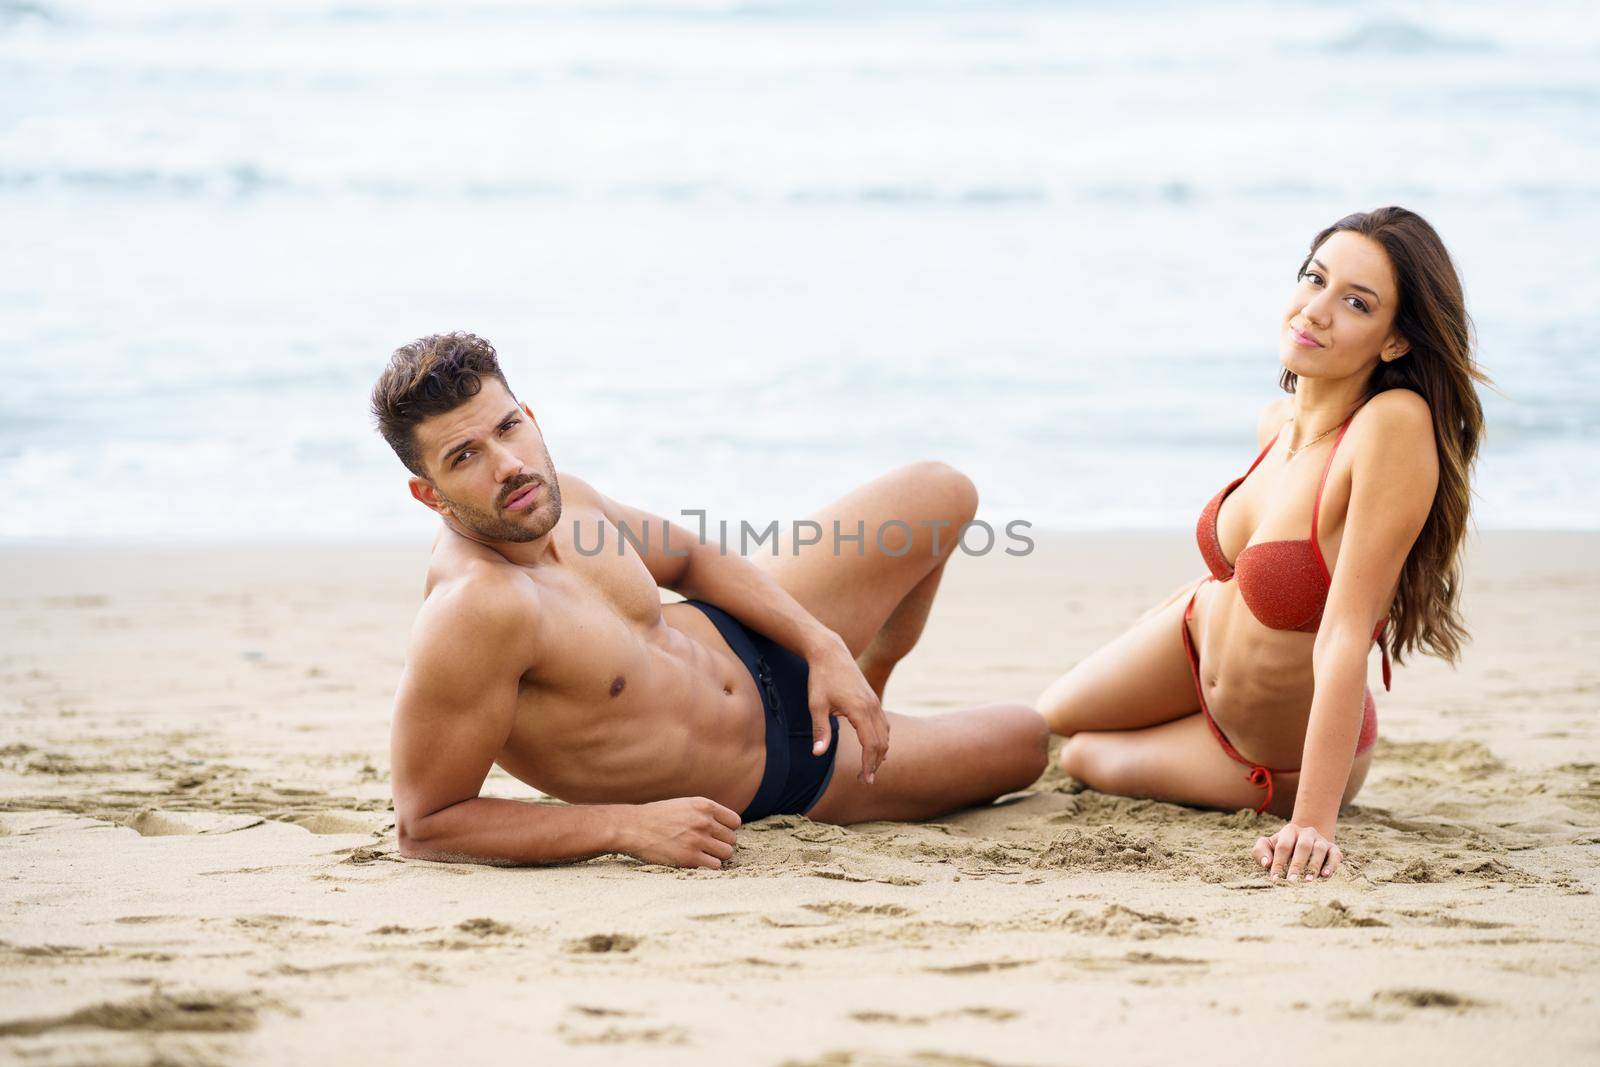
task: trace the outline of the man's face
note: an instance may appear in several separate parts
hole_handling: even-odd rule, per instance
[[[530,542],[547,534],[559,520],[562,508],[558,482],[540,432],[527,406],[519,404],[498,380],[486,377],[479,393],[461,406],[423,421],[413,430],[428,478],[411,478],[412,493],[418,499],[478,537],[493,541]]]

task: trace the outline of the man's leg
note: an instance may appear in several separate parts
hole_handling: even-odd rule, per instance
[[[968,477],[940,462],[922,462],[899,468],[858,488],[807,518],[821,529],[821,541],[791,553],[753,559],[820,621],[841,635],[880,698],[893,667],[913,648],[924,628],[946,562],[956,546],[961,527],[974,517],[978,493]]]
[[[875,820],[909,821],[930,818],[983,803],[1032,785],[1046,769],[1049,731],[1040,715],[1028,706],[996,704],[926,717],[888,713],[892,736],[890,750],[872,785],[863,784],[849,769],[860,765],[861,744],[848,726],[840,730],[835,772],[822,799],[806,814],[815,821],[847,824]]]
[[[975,514],[978,496],[969,478],[943,463],[910,464],[863,485],[810,517],[822,530],[822,541],[797,553],[757,561],[812,614],[842,637],[880,697],[892,669],[914,646],[923,631],[947,560],[956,548],[961,529]],[[981,803],[1032,784],[1046,767],[1049,730],[1037,712],[1025,705],[990,705],[925,718],[888,713],[892,735],[889,755],[869,787],[852,772],[861,762],[860,742],[848,725],[840,730],[835,773],[823,797],[808,814],[818,821],[849,823],[878,819],[911,820],[931,817]],[[846,541],[835,551],[834,523],[845,538],[864,532],[862,542]],[[882,548],[876,537],[881,526],[896,521],[905,525],[884,528]]]

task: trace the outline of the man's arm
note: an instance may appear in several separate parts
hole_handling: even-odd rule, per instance
[[[731,554],[660,517],[611,500],[578,479],[562,473],[563,485],[575,481],[596,497],[606,518],[647,543],[639,555],[658,585],[689,597],[712,603],[747,626],[806,659],[810,669],[808,685],[813,732],[813,754],[823,753],[831,736],[830,715],[839,714],[848,720],[856,731],[863,751],[859,779],[870,785],[887,754],[890,727],[877,698],[841,637],[818,621],[770,576],[739,555]]]
[[[534,591],[506,587],[501,580],[467,580],[433,592],[419,619],[396,700],[392,733],[392,780],[400,852],[407,857],[452,862],[531,864],[577,861],[610,852],[624,852],[649,862],[717,868],[732,855],[737,814],[707,798],[687,798],[642,805],[571,806],[536,804],[477,795],[494,760],[511,735],[519,684],[536,643]]]

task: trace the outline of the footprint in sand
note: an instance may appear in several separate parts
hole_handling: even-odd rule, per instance
[[[1014,969],[1030,965],[1038,961],[1030,959],[999,959],[1001,960],[980,961],[944,966],[934,966],[923,969],[930,973],[957,976],[969,975]]]
[[[558,1026],[557,1033],[565,1043],[572,1045],[604,1045],[615,1044],[682,1045],[688,1042],[688,1032],[681,1027],[619,1024],[616,1020],[639,1017],[640,1013],[603,1006],[589,1005],[573,1005],[568,1008],[568,1018]]]
[[[630,1044],[659,1045],[683,1045],[688,1043],[688,1032],[678,1026],[630,1027],[612,1025],[601,1027],[579,1026],[563,1023],[557,1029],[558,1036],[568,1045],[607,1045]]]
[[[1313,906],[1304,912],[1299,921],[1300,926],[1317,929],[1330,928],[1371,927],[1386,927],[1390,924],[1373,917],[1358,915],[1336,898],[1325,903]]]
[[[1068,828],[1059,833],[1029,865],[1039,869],[1075,869],[1100,871],[1123,870],[1163,870],[1182,865],[1182,859],[1170,855],[1155,838],[1142,835],[1129,835],[1109,824],[1092,831]]]
[[[1329,1010],[1334,1019],[1360,1021],[1402,1022],[1412,1012],[1421,1010],[1457,1014],[1490,1007],[1490,1003],[1449,991],[1424,988],[1402,988],[1376,991],[1368,1004],[1335,1003]]]
[[[146,837],[190,835],[215,835],[240,831],[263,825],[266,820],[259,817],[201,812],[174,812],[144,809],[121,824]]]
[[[636,936],[622,933],[597,933],[567,942],[567,952],[578,954],[595,954],[628,953],[642,943],[642,939]]]
[[[1448,991],[1423,988],[1406,988],[1380,991],[1374,994],[1374,1002],[1387,1003],[1414,1009],[1439,1009],[1456,1012],[1486,1007],[1488,1003],[1464,995]]]
[[[821,916],[813,912],[790,909],[780,909],[763,914],[759,920],[762,925],[779,929],[796,929],[824,927],[833,925],[833,918]]]
[[[302,917],[280,914],[265,913],[261,914],[238,916],[233,921],[235,926],[245,929],[275,930],[297,926],[339,926],[343,924],[335,920]]]
[[[157,994],[135,1000],[97,1003],[65,1015],[32,1017],[0,1024],[0,1036],[31,1036],[62,1029],[96,1029],[144,1032],[237,1032],[251,1030],[256,1026],[258,1010],[264,1002],[230,993],[196,993],[185,995]]]
[[[905,1026],[921,1026],[940,1021],[958,1019],[972,1019],[994,1022],[1008,1022],[1020,1016],[1016,1010],[988,1007],[964,1007],[925,1015],[903,1015],[891,1012],[859,1011],[851,1013],[850,1018],[856,1022]]]
[[[1414,858],[1405,863],[1387,877],[1378,880],[1392,883],[1411,884],[1440,883],[1460,878],[1492,883],[1525,885],[1538,884],[1543,879],[1491,857],[1477,857],[1443,863],[1433,862],[1420,858]]]
[[[902,1053],[883,1053],[855,1050],[830,1050],[815,1058],[802,1060],[792,1059],[783,1061],[780,1067],[1006,1067],[1005,1063],[979,1057],[929,1050],[919,1050]]]
[[[323,810],[292,820],[293,824],[319,835],[360,834],[375,834],[384,832],[389,821],[386,813],[361,812],[350,810]]]
[[[862,904],[836,900],[801,904],[802,908],[833,918],[860,916],[893,917],[898,918],[911,916],[917,914],[914,909],[902,905],[890,903]]]
[[[370,847],[361,846],[349,849],[341,850],[333,854],[346,856],[340,863],[356,865],[365,865],[383,861],[401,863],[405,862],[396,851]]]
[[[1142,912],[1112,903],[1096,914],[1086,913],[1075,909],[1057,918],[1047,922],[1046,926],[1059,926],[1078,933],[1124,939],[1148,940],[1168,936],[1195,933],[1196,919],[1185,916],[1176,917],[1157,912]]]
[[[9,956],[26,959],[71,960],[103,958],[110,956],[110,952],[104,949],[79,946],[48,944],[30,945],[18,945],[0,940],[0,959]]]
[[[1178,956],[1162,955],[1145,951],[1128,952],[1123,958],[1125,962],[1142,965],[1178,966],[1197,967],[1208,967],[1210,961],[1202,959]]]

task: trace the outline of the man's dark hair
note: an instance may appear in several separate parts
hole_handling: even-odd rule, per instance
[[[419,477],[429,477],[416,446],[413,429],[423,420],[453,410],[480,392],[484,376],[495,378],[511,392],[491,343],[468,332],[428,335],[395,350],[372,391],[371,408],[379,431],[405,466]]]

